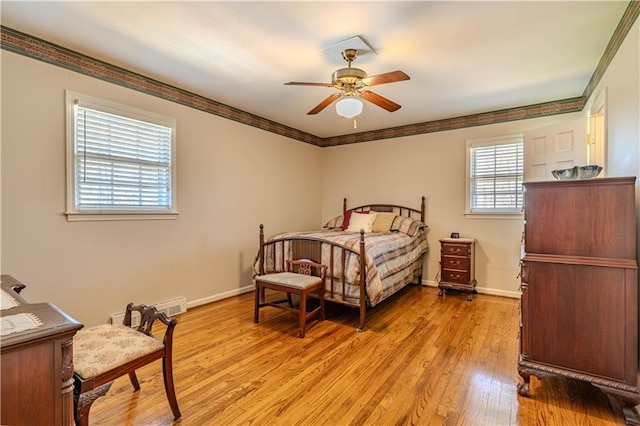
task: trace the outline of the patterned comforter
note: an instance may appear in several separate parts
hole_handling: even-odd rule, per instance
[[[424,254],[429,250],[425,232],[421,229],[414,237],[401,232],[373,233],[365,233],[366,290],[368,306],[374,306],[408,284],[416,275],[420,275]],[[322,239],[354,250],[359,253],[360,233],[331,230],[321,231],[291,232],[278,234],[271,237],[265,242],[265,273],[281,272],[282,266],[282,252],[287,260],[291,257],[291,248],[290,239],[301,237]],[[343,283],[346,283],[344,290],[344,301],[353,304],[359,304],[359,296],[360,269],[357,256],[347,250],[344,278],[342,271],[342,248],[334,249],[333,262],[333,279],[327,277],[325,294],[328,299],[342,299]],[[322,244],[322,264],[331,265],[331,244]],[[285,239],[283,252],[281,246],[267,245],[275,239]],[[259,270],[259,263],[257,258],[254,269],[256,275]]]

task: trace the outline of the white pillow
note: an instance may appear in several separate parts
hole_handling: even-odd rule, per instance
[[[349,232],[359,232],[363,228],[365,233],[369,233],[372,231],[372,227],[376,217],[376,212],[371,212],[367,214],[357,213],[353,212],[351,216],[348,228],[344,231]]]

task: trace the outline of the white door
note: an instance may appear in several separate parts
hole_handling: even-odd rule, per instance
[[[587,154],[586,131],[586,118],[581,118],[572,121],[530,131],[524,133],[524,182],[532,181],[553,180],[551,170],[570,168],[577,165],[586,165]]]
[[[606,167],[607,128],[607,88],[605,87],[599,94],[590,108],[588,117],[587,140],[587,164],[603,166],[600,176],[605,176],[607,172]]]

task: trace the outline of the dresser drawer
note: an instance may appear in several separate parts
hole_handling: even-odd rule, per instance
[[[467,257],[442,256],[441,258],[442,268],[456,269],[469,270],[470,263],[470,259]]]
[[[470,249],[468,245],[456,244],[446,243],[442,243],[441,247],[442,255],[445,256],[449,255],[454,256],[468,256]]]
[[[442,273],[442,281],[464,284],[468,284],[470,280],[469,279],[469,271],[451,270],[443,268]]]

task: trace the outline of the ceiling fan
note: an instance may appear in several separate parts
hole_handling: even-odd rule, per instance
[[[358,49],[345,49],[341,54],[349,66],[337,70],[333,73],[331,83],[288,82],[284,85],[334,87],[340,91],[332,94],[307,113],[309,115],[317,114],[336,100],[340,99],[336,105],[337,113],[342,116],[349,118],[354,117],[362,112],[362,103],[360,99],[368,101],[390,112],[398,110],[402,106],[382,96],[370,91],[361,89],[371,86],[402,81],[411,79],[408,75],[401,71],[397,71],[371,76],[361,69],[352,67],[352,63],[358,55]]]

